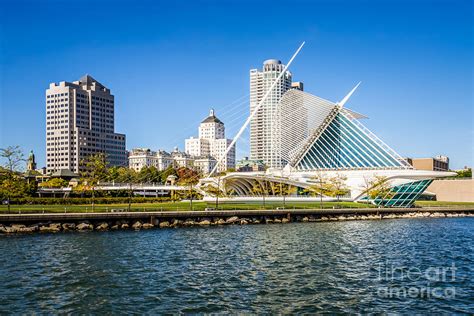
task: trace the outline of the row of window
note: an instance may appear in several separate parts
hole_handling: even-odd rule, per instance
[[[66,118],[70,115],[55,115],[53,116],[49,116],[45,117],[48,119],[46,120],[58,119],[62,118]]]
[[[55,98],[64,96],[68,96],[68,93],[59,93],[61,94],[57,94],[47,95],[47,98]]]
[[[66,98],[64,99],[48,100],[45,102],[48,104],[64,102],[68,102],[68,98]]]
[[[63,104],[49,105],[45,108],[50,109],[68,108],[69,106],[69,104],[67,103]]]

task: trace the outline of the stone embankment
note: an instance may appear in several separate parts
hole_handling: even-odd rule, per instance
[[[80,219],[73,220],[64,217],[60,223],[54,220],[32,223],[26,220],[22,223],[6,222],[0,223],[0,233],[6,234],[21,233],[52,233],[77,231],[81,232],[92,231],[127,230],[136,230],[158,228],[195,227],[200,227],[230,225],[275,224],[284,224],[292,222],[318,222],[364,220],[375,220],[405,218],[434,218],[457,217],[474,217],[474,210],[458,211],[429,211],[395,212],[391,213],[386,211],[381,212],[371,211],[373,212],[360,213],[354,212],[340,213],[316,212],[315,214],[299,213],[294,211],[286,213],[280,212],[273,213],[266,211],[262,211],[263,215],[247,215],[243,212],[242,216],[238,216],[230,214],[226,216],[221,211],[220,216],[198,216],[183,218],[181,213],[176,213],[175,216],[160,217],[155,215],[148,217],[148,220],[134,218],[110,219],[101,219],[93,218],[88,220]]]

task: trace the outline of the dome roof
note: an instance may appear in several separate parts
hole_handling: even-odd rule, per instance
[[[281,64],[281,61],[276,59],[269,59],[264,61],[264,65],[271,64]]]
[[[216,117],[213,109],[211,109],[210,112],[209,116],[202,121],[201,123],[212,123],[225,124]]]

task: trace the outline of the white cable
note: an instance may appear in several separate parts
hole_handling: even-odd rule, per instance
[[[231,143],[227,148],[225,152],[219,159],[209,175],[212,176],[215,172],[220,164],[227,155],[228,153],[233,147],[241,135],[250,123],[252,119],[261,107],[276,85],[285,74],[288,68],[291,64],[302,48],[306,42],[303,42],[296,51],[282,71],[258,104],[247,119]]]

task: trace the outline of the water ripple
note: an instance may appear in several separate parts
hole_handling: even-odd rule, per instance
[[[474,237],[474,219],[455,218],[451,219],[431,219],[364,221],[221,227],[168,229],[141,231],[123,231],[100,233],[71,233],[19,236],[0,236],[0,314],[9,313],[145,314],[168,313],[281,313],[285,314],[326,312],[331,313],[473,313]],[[451,288],[455,290],[455,296],[429,297],[396,295],[386,296],[382,290],[421,289],[428,286],[445,290]],[[454,264],[457,272],[453,279],[449,273],[445,279],[427,280],[426,273],[448,268]],[[409,269],[414,274],[410,277],[393,273],[392,269]]]

